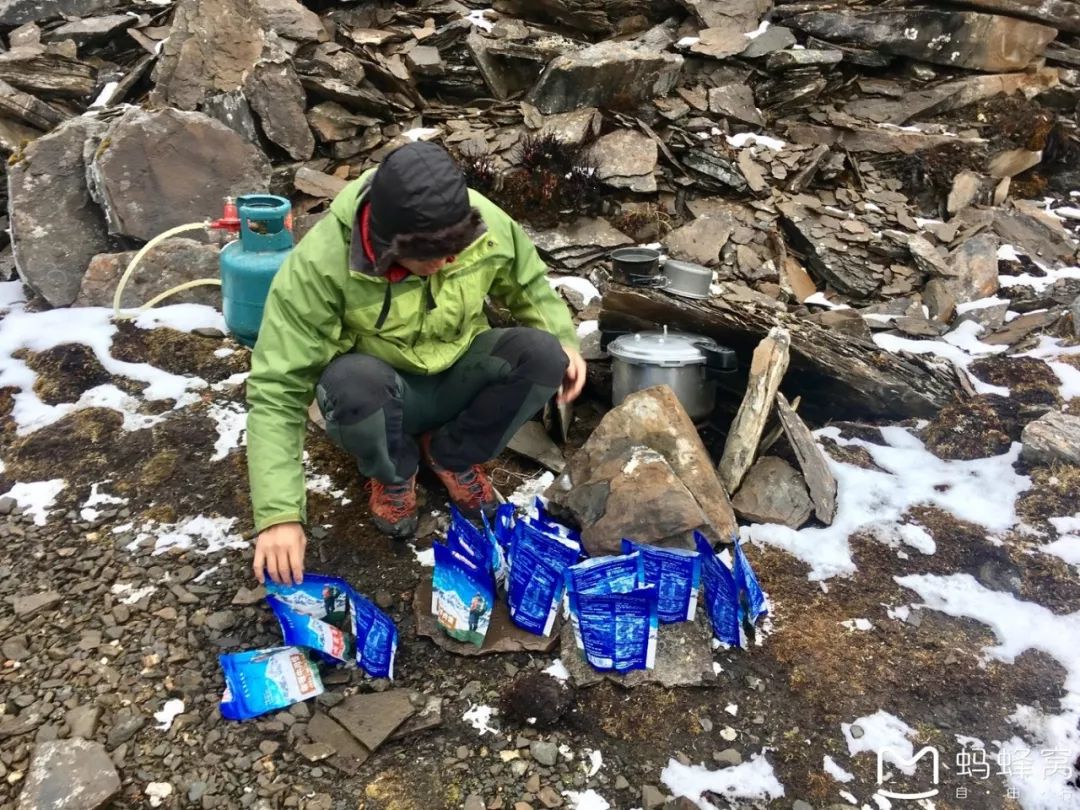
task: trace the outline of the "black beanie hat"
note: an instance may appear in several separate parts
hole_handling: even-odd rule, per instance
[[[384,270],[400,258],[434,259],[460,252],[479,235],[482,220],[478,212],[471,208],[468,189],[464,174],[446,150],[433,142],[413,142],[396,149],[377,167],[366,196],[370,207],[369,235],[379,269]]]

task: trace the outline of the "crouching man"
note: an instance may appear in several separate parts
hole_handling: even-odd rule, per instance
[[[585,368],[568,308],[547,283],[545,267],[518,223],[468,185],[448,152],[433,143],[413,143],[393,151],[380,165],[349,184],[333,202],[328,213],[297,245],[273,280],[248,378],[247,458],[257,538],[254,561],[255,577],[290,584],[302,579],[305,546],[306,490],[302,458],[308,405],[316,398],[332,441],[353,456],[368,482],[372,517],[379,530],[395,539],[411,536],[418,524],[415,483],[421,460],[442,480],[454,505],[473,519],[494,510],[498,500],[480,464],[498,455],[513,436],[557,391],[562,402],[575,400],[585,383]],[[488,293],[506,302],[520,327],[492,330],[483,311]]]

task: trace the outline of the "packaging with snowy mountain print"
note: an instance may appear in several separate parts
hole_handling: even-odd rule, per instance
[[[324,689],[318,670],[306,651],[294,646],[272,648],[220,655],[219,662],[224,673],[225,687],[220,706],[221,716],[231,720],[245,720],[278,710],[321,694]]]
[[[448,545],[434,543],[435,565],[432,588],[432,611],[444,632],[456,640],[482,646],[488,629],[495,598],[495,581],[488,566],[490,558],[485,555],[482,562],[471,559],[459,550]]]

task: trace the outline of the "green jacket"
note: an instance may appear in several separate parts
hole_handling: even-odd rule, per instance
[[[520,324],[552,332],[564,345],[579,346],[568,308],[547,282],[545,266],[519,224],[483,195],[470,190],[471,202],[482,214],[488,230],[439,273],[427,279],[411,276],[393,285],[390,308],[380,329],[375,327],[385,303],[387,279],[350,270],[349,251],[353,223],[374,168],[344,188],[331,205],[330,211],[295,247],[276,274],[269,293],[247,383],[247,459],[256,532],[284,522],[307,522],[305,477],[302,461],[308,408],[321,372],[339,355],[354,351],[380,358],[398,370],[420,374],[438,374],[457,362],[478,335],[490,328],[483,310],[488,293],[503,300]],[[428,287],[437,307],[427,307]]]

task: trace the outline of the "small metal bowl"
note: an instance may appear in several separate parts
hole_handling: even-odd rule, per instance
[[[694,263],[669,259],[663,266],[663,275],[667,278],[667,283],[664,287],[665,291],[680,296],[693,299],[706,299],[711,297],[711,286],[713,278],[713,270]]]
[[[655,276],[659,273],[660,259],[660,252],[651,248],[633,247],[626,247],[613,250],[610,254],[613,272],[617,280],[625,284],[633,284],[638,283],[642,280]]]

